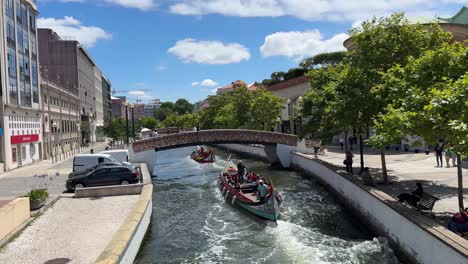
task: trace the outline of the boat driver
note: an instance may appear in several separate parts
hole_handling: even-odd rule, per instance
[[[266,196],[268,193],[268,187],[264,184],[263,180],[260,180],[259,183],[258,190],[258,194],[260,202],[262,202],[264,201]]]

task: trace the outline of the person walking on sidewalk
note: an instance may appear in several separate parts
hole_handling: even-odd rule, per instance
[[[344,161],[344,163],[346,166],[346,171],[349,173],[353,174],[353,167],[352,169],[353,160],[354,156],[351,151],[347,151],[346,153],[346,157]]]
[[[437,144],[435,148],[435,152],[437,163],[437,167],[443,167],[443,151],[444,153],[443,143],[441,139]]]
[[[341,137],[340,136],[339,141],[341,149],[342,151],[344,147],[344,139],[345,138]]]
[[[450,159],[452,158],[453,154],[452,150],[451,150],[450,146],[447,146],[447,149],[446,149],[444,154],[446,162],[446,167],[449,168],[450,168]]]

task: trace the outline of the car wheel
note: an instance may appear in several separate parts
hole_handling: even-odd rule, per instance
[[[80,183],[78,183],[75,185],[75,189],[78,188],[84,188],[85,187],[84,184]]]
[[[121,185],[128,185],[129,183],[130,182],[126,180],[122,180],[124,181],[121,181]]]

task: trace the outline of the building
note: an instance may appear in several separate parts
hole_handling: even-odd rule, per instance
[[[82,143],[86,145],[92,143],[95,138],[96,106],[96,77],[94,69],[96,65],[91,57],[82,45],[77,40],[63,40],[52,29],[38,29],[41,70],[41,75],[48,80],[73,93],[78,92],[80,99],[80,107],[81,123],[80,127],[82,135]]]
[[[134,118],[135,122],[137,122],[143,118],[144,116],[145,118],[145,104],[134,104],[129,106],[129,119]]]
[[[2,129],[0,144],[1,148],[0,161],[1,159],[0,170],[9,170],[42,159],[42,126],[40,102],[40,93],[38,63],[37,32],[36,22],[38,13],[36,1],[30,0],[2,0],[0,12],[0,33],[1,37],[0,46],[0,58],[1,64],[0,68],[1,90],[2,99],[0,105],[0,122]]]
[[[161,105],[160,99],[157,99],[153,100],[149,103],[144,105],[144,116],[149,117],[153,117],[154,115],[154,111],[160,107]]]
[[[299,135],[302,129],[303,121],[302,119],[296,120],[290,117],[296,116],[296,110],[299,105],[301,98],[310,87],[309,83],[306,76],[301,76],[293,79],[276,84],[269,87],[268,90],[275,95],[279,97],[285,98],[287,100],[284,108],[281,114],[281,124],[277,126],[276,131],[283,133],[289,133]]]
[[[112,85],[109,79],[103,74],[102,77],[102,81],[103,101],[103,107],[104,121],[104,125],[106,125],[110,123],[112,116],[112,108],[111,91],[111,87]]]
[[[119,96],[115,97],[111,97],[111,110],[112,118],[125,118],[125,111],[126,97],[124,96]]]
[[[68,156],[79,152],[81,143],[80,122],[80,99],[77,93],[73,93],[45,79],[41,79],[41,102],[43,126],[43,139],[44,143],[43,154],[43,159],[53,158],[57,159],[60,155]]]
[[[233,82],[230,84],[223,87],[218,88],[216,94],[219,95],[231,92],[244,86],[246,86],[246,84],[245,82],[241,80],[236,80],[238,81]]]
[[[98,67],[94,65],[95,87],[95,109],[96,115],[95,120],[92,125],[91,129],[96,132],[91,134],[96,136],[93,138],[92,142],[102,142],[105,140],[104,129],[104,95],[103,86],[102,73]]]
[[[194,104],[194,108],[193,112],[196,112],[194,113],[201,111],[203,109],[208,107],[209,106],[209,102],[208,99],[204,99],[206,100],[199,101],[195,103]]]

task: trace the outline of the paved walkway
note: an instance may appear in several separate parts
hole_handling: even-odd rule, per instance
[[[65,190],[65,182],[68,177],[68,174],[72,171],[73,157],[66,159],[61,162],[52,164],[50,160],[44,160],[4,173],[0,175],[0,197],[7,198],[13,198],[26,195],[37,183],[37,177],[35,180],[33,175],[41,175],[46,174],[50,177],[45,181],[49,181],[48,190],[50,195],[55,196],[64,192]],[[95,153],[104,150],[106,143],[104,143],[93,146]],[[89,148],[88,150],[81,153],[89,153]],[[52,182],[49,178],[53,178]]]
[[[93,263],[105,248],[130,212],[139,195],[78,199],[63,197],[36,220],[13,241],[0,251],[0,263],[8,264],[59,263]]]
[[[421,182],[425,191],[441,199],[435,205],[434,210],[438,216],[447,217],[458,211],[458,184],[457,169],[453,167],[447,168],[436,167],[436,161],[433,152],[428,155],[424,153],[399,153],[394,152],[386,155],[386,160],[389,177],[392,184],[388,185],[378,185],[379,189],[395,197],[399,194],[405,192],[409,192],[415,189],[415,182]],[[381,171],[381,161],[380,154],[370,151],[366,151],[364,156],[365,166],[370,168],[371,174],[376,182],[382,182]],[[326,151],[326,155],[318,155],[318,158],[337,166],[343,167],[343,171],[346,171],[343,166],[344,152],[336,149],[331,149]],[[465,207],[468,207],[468,169],[463,169],[464,199]],[[359,153],[355,151],[355,156],[353,165],[355,174],[359,173],[360,165]],[[312,159],[314,155],[309,155]]]

